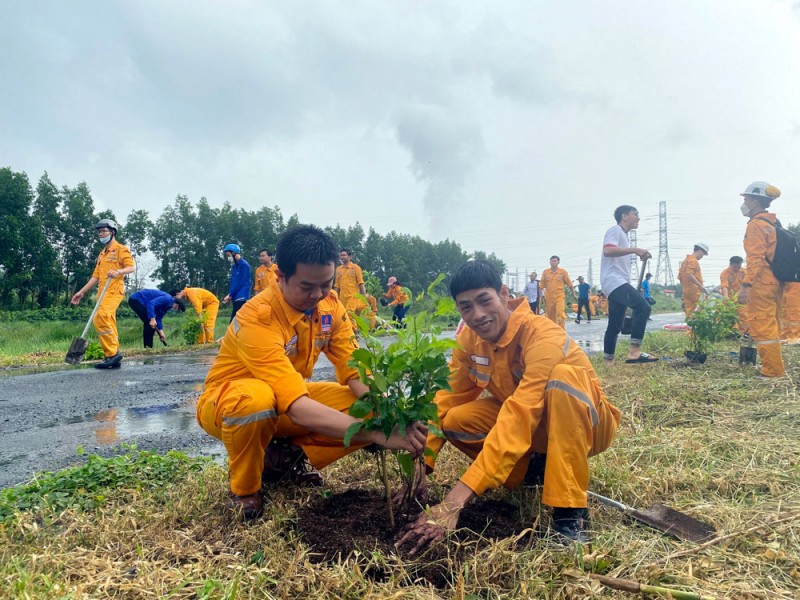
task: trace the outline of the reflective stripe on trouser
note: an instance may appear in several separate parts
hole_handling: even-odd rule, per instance
[[[781,353],[778,319],[782,289],[780,285],[757,285],[751,287],[747,307],[749,332],[756,345],[758,353],[762,363],[761,373],[766,376],[775,377],[784,375],[785,371]]]
[[[353,444],[348,448],[344,448],[342,440],[315,434],[296,426],[284,415],[278,418],[274,393],[268,384],[258,379],[242,379],[225,383],[204,392],[197,403],[197,420],[204,430],[224,443],[229,457],[230,486],[233,493],[242,496],[256,493],[261,488],[261,476],[264,465],[264,450],[273,436],[292,437],[292,441],[303,448],[311,463],[320,469],[366,444]],[[310,396],[315,400],[341,412],[346,412],[356,399],[349,387],[327,382],[312,382],[307,384]]]
[[[687,320],[694,311],[699,301],[700,297],[700,293],[688,292],[684,291],[683,300],[684,304],[685,316]]]
[[[116,319],[116,312],[119,305],[123,299],[123,295],[117,294],[110,294],[106,292],[93,319],[93,324],[97,333],[99,342],[102,347],[105,358],[116,355],[119,349],[119,343]]]
[[[585,368],[557,364],[546,387],[542,420],[532,437],[531,447],[514,467],[504,485],[511,489],[520,484],[527,470],[531,452],[547,453],[542,502],[555,507],[586,507],[589,476],[588,457],[606,450],[615,436],[619,421],[619,411],[607,402],[597,382],[591,379]],[[482,450],[486,435],[496,422],[502,403],[489,395],[470,402],[450,408],[441,425],[448,441],[474,460]]]
[[[545,295],[545,314],[549,319],[563,328],[565,328],[566,317],[564,305],[565,300],[565,296],[561,295],[554,298],[551,298]]]
[[[214,303],[204,308],[204,312],[206,313],[206,320],[203,325],[203,329],[198,336],[197,342],[201,344],[214,342],[214,336],[215,324],[219,308],[219,303]]]

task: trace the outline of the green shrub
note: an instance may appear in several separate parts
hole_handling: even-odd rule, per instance
[[[207,319],[207,315],[205,310],[198,315],[196,313],[188,316],[182,327],[182,332],[185,344],[189,345],[193,345],[197,343],[198,338],[204,329],[204,325]]]
[[[692,352],[707,354],[713,344],[735,334],[738,321],[737,303],[731,298],[708,298],[699,302],[696,310],[687,318],[687,325],[691,328],[690,341]]]

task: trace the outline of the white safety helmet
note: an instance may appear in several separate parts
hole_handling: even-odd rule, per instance
[[[709,247],[707,244],[703,243],[699,242],[701,243],[696,243],[694,247],[699,248],[704,251],[704,252],[707,256],[709,252]]]
[[[113,231],[115,235],[118,233],[118,226],[116,222],[110,219],[102,219],[96,224],[95,229],[107,228]]]
[[[750,196],[771,201],[776,199],[781,195],[781,191],[776,187],[766,182],[760,181],[756,181],[747,186],[746,191],[740,194],[742,197]]]

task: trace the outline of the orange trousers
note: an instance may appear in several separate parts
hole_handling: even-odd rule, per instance
[[[687,320],[694,311],[696,307],[699,302],[701,294],[700,291],[693,290],[684,288],[683,297],[685,316]]]
[[[773,377],[783,376],[785,372],[780,343],[779,317],[783,287],[779,282],[775,284],[756,284],[751,288],[747,304],[747,309],[749,332],[756,345],[758,353],[762,363],[761,372],[764,376]]]
[[[215,338],[214,339],[215,324],[219,308],[219,303],[217,302],[204,307],[204,312],[206,317],[202,330],[197,339],[197,343],[202,344],[214,342]]]
[[[796,344],[800,343],[800,283],[784,283],[783,295],[781,301],[781,318],[780,320],[781,338],[791,344]]]
[[[554,297],[547,295],[545,297],[545,316],[561,327],[565,329],[566,318],[565,307],[565,296],[562,294]]]
[[[107,291],[103,298],[93,319],[93,324],[97,333],[99,342],[102,347],[105,358],[116,355],[119,349],[119,342],[116,318],[116,312],[119,305],[123,299],[123,294],[110,293]]]
[[[240,496],[250,495],[260,491],[265,449],[273,437],[291,437],[294,444],[302,447],[311,463],[319,469],[360,448],[366,444],[352,444],[346,449],[342,440],[316,434],[296,425],[285,415],[277,415],[275,396],[270,386],[261,380],[253,378],[226,382],[203,392],[197,403],[197,421],[207,433],[223,442],[228,453],[230,486],[233,493]],[[311,398],[341,412],[347,412],[356,399],[349,387],[329,382],[309,382],[307,386]]]
[[[606,450],[615,436],[620,418],[620,412],[607,401],[598,383],[591,379],[585,368],[558,364],[552,371],[546,387],[542,420],[533,434],[531,445],[513,469],[504,485],[512,489],[521,483],[527,470],[531,452],[547,453],[542,502],[553,507],[586,507],[589,478],[588,457]],[[447,412],[441,426],[447,440],[473,460],[482,450],[486,436],[495,424],[503,403],[490,396],[483,396],[473,401],[453,407]]]

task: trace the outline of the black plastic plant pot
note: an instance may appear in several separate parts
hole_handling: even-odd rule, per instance
[[[739,365],[749,364],[756,365],[757,353],[756,348],[752,347],[740,347],[739,356]]]
[[[694,363],[705,364],[708,354],[703,352],[689,351],[685,351],[685,356],[690,362]]]

